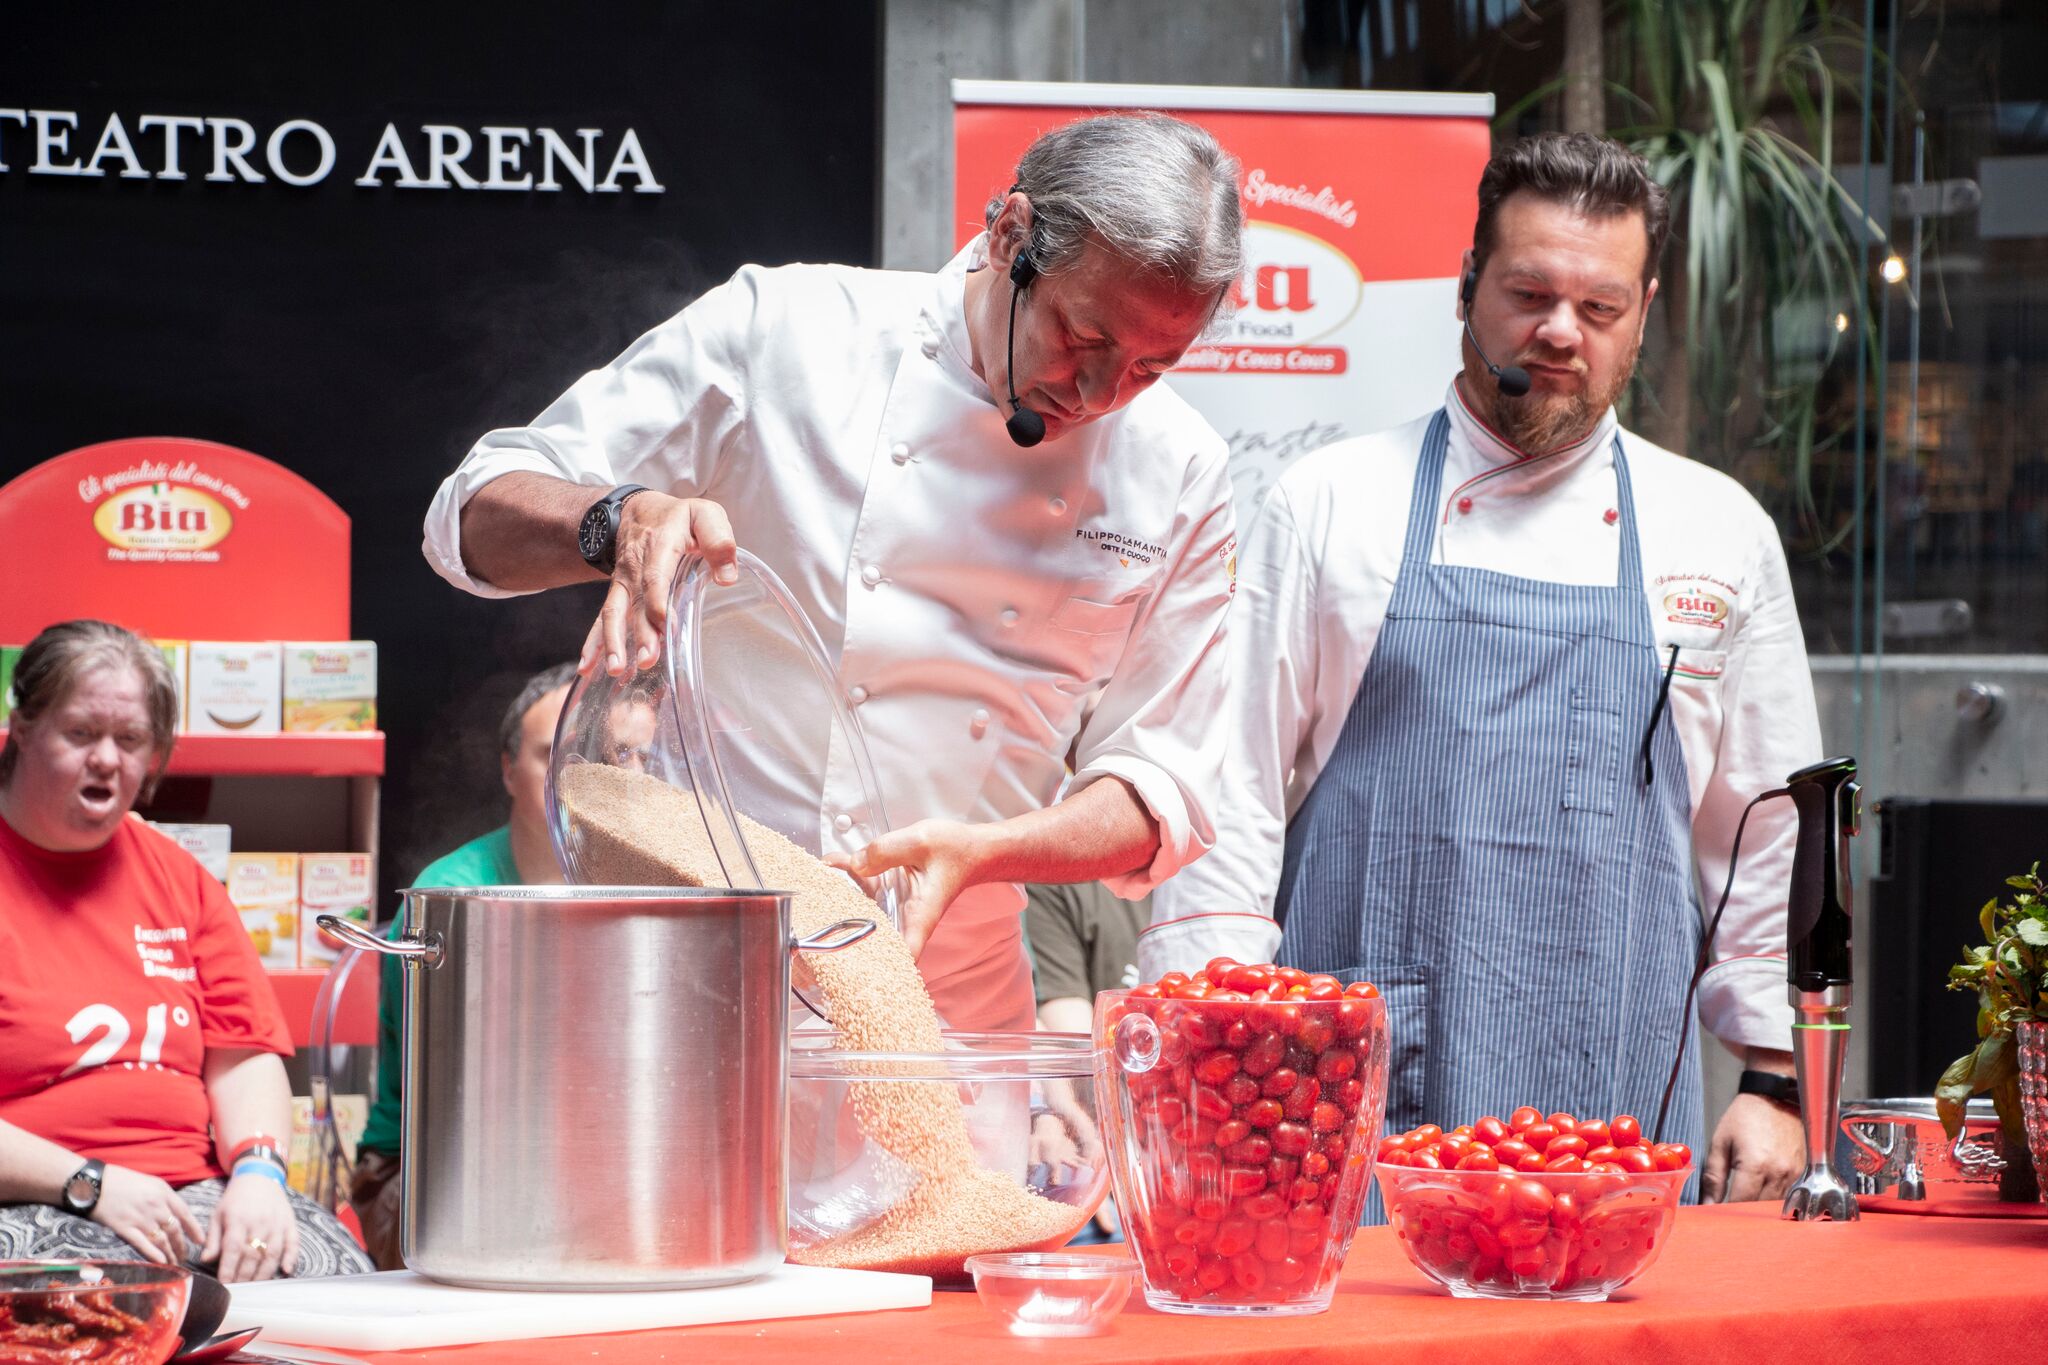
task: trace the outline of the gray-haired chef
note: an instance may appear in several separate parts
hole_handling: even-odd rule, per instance
[[[1221,758],[1221,646],[1234,537],[1223,441],[1159,380],[1211,321],[1242,265],[1236,164],[1204,131],[1158,115],[1085,119],[1042,136],[1021,159],[1012,188],[990,201],[986,231],[935,275],[823,266],[747,267],[575,385],[529,425],[486,433],[440,490],[426,518],[426,555],[439,573],[465,590],[495,597],[609,576],[612,586],[581,663],[620,674],[655,659],[670,583],[685,555],[700,554],[729,582],[737,541],[779,574],[818,629],[864,731],[896,831],[867,846],[856,870],[908,869],[912,885],[904,926],[941,1011],[956,1028],[1029,1028],[1034,1005],[1017,883],[1106,879],[1124,895],[1139,896],[1207,850]]]

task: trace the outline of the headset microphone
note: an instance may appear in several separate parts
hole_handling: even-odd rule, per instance
[[[1008,434],[1016,445],[1027,448],[1035,446],[1044,439],[1046,431],[1044,418],[1038,413],[1022,406],[1015,389],[1014,364],[1015,322],[1018,300],[1023,290],[1035,279],[1037,269],[1028,244],[1019,248],[1008,273],[1012,288],[1006,348],[1006,368],[1009,393],[1008,400],[1013,411],[1005,423]]]
[[[1466,308],[1464,324],[1466,336],[1484,366],[1493,376],[1501,393],[1507,398],[1520,398],[1529,392],[1532,380],[1526,369],[1517,366],[1501,367],[1493,364],[1486,355],[1479,343],[1470,320],[1476,284],[1476,272],[1467,272],[1461,294]]]

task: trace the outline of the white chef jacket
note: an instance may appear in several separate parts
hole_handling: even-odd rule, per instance
[[[1220,952],[1253,962],[1270,959],[1281,937],[1272,918],[1288,821],[1304,802],[1338,740],[1376,642],[1398,571],[1428,415],[1396,429],[1328,445],[1288,468],[1254,519],[1241,554],[1239,603],[1232,623],[1229,780],[1217,795],[1217,849],[1155,893],[1153,926],[1140,938],[1140,972],[1191,971]],[[1718,901],[1743,805],[1821,755],[1810,673],[1779,535],[1765,511],[1732,479],[1624,431],[1648,598],[1662,666],[1673,643],[1681,648],[1668,702],[1689,775],[1695,861],[1705,915]],[[1453,383],[1435,562],[1577,585],[1613,583],[1620,553],[1610,410],[1589,437],[1556,453],[1524,459],[1471,413]],[[1786,899],[1797,830],[1793,805],[1781,799],[1757,807],[1744,834],[1739,867],[1699,996],[1702,1023],[1731,1046],[1790,1047],[1790,1016],[1784,973]]]
[[[1161,845],[1149,866],[1108,881],[1121,896],[1139,897],[1209,848],[1225,731],[1215,723],[1225,685],[1221,645],[1235,542],[1224,441],[1162,381],[1117,412],[1029,450],[1014,445],[986,383],[972,371],[963,295],[966,274],[986,261],[980,238],[935,275],[826,266],[748,267],[639,339],[611,365],[586,375],[528,426],[486,433],[439,489],[426,518],[424,552],[439,574],[472,594],[511,595],[468,574],[460,551],[460,508],[489,480],[531,470],[603,490],[628,481],[718,502],[740,541],[783,579],[818,631],[863,729],[891,823],[900,826],[926,817],[989,822],[1036,810],[1106,775],[1126,779],[1157,821]],[[971,932],[1021,941],[1021,887],[972,887],[948,909],[926,959]]]

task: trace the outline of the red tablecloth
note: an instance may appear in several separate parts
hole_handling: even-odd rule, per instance
[[[1704,1361],[1739,1365],[2018,1360],[2036,1357],[2048,1304],[2048,1221],[1955,1219],[1884,1214],[1845,1225],[1781,1222],[1774,1204],[1684,1209],[1665,1253],[1643,1278],[1601,1305],[1454,1300],[1421,1278],[1384,1227],[1359,1233],[1329,1313],[1302,1318],[1238,1320],[1158,1314],[1136,1295],[1108,1336],[1030,1341],[1009,1336],[971,1293],[940,1292],[928,1309],[686,1328],[369,1355],[376,1365],[598,1362],[631,1365],[790,1361],[808,1365],[991,1365],[998,1361],[1127,1362],[1359,1363],[1541,1361],[1545,1365]]]

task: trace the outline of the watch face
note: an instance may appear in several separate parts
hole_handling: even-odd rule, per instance
[[[601,563],[606,549],[609,527],[604,505],[600,503],[587,511],[580,524],[578,535],[580,553],[588,562]]]
[[[76,1210],[89,1207],[96,1202],[98,1193],[98,1182],[88,1173],[81,1171],[73,1176],[66,1184],[64,1194],[67,1204]]]

